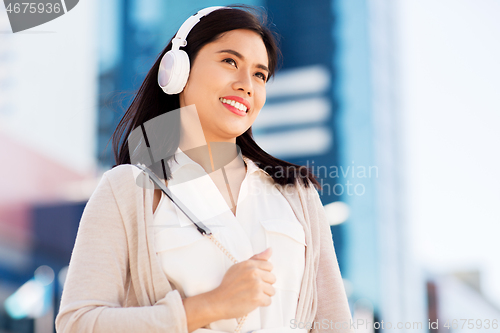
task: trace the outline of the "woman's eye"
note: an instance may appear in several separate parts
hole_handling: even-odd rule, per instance
[[[223,62],[226,62],[235,66],[236,68],[236,63],[233,59],[229,58],[225,59],[224,58]]]
[[[267,78],[266,75],[264,73],[260,72],[256,73],[256,76],[260,77],[265,83]]]

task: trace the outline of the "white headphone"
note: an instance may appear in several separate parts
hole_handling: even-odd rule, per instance
[[[176,35],[172,40],[172,49],[164,54],[160,63],[158,75],[158,83],[159,85],[165,93],[171,95],[180,93],[184,88],[188,80],[190,69],[190,62],[188,54],[179,48],[187,45],[187,37],[192,28],[199,22],[201,18],[216,10],[223,8],[229,8],[231,7],[217,6],[208,7],[199,11],[194,15],[188,18],[179,29]]]

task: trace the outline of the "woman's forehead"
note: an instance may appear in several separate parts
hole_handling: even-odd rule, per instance
[[[220,52],[221,50],[228,49],[236,51],[245,57],[250,57],[255,61],[268,63],[268,55],[266,47],[262,38],[258,33],[251,30],[241,29],[233,30],[222,33],[216,40],[206,45],[213,52]]]

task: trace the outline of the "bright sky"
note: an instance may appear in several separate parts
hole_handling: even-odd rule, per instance
[[[400,26],[398,42],[402,52],[400,70],[404,105],[406,153],[410,217],[414,253],[422,264],[436,272],[458,270],[479,269],[482,275],[481,280],[483,292],[500,306],[500,263],[498,256],[500,248],[500,97],[500,0],[406,0],[398,2],[400,9]]]

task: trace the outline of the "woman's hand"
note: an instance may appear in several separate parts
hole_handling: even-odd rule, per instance
[[[275,295],[275,290],[272,284],[276,282],[276,277],[271,272],[273,268],[269,260],[273,250],[269,248],[264,251],[253,256],[249,259],[231,266],[225,274],[219,287],[211,291],[183,299],[187,320],[188,332],[191,332],[212,322],[223,319],[239,318],[250,312],[260,306],[267,306],[271,304],[271,296]]]
[[[273,268],[272,264],[268,260],[272,253],[272,249],[269,248],[264,251],[253,256],[249,259],[231,266],[225,274],[219,287],[211,291],[212,304],[215,311],[217,311],[222,319],[239,318],[261,306],[269,306],[271,303],[271,298],[275,293],[275,288],[271,285],[277,281],[275,275],[271,272]]]

